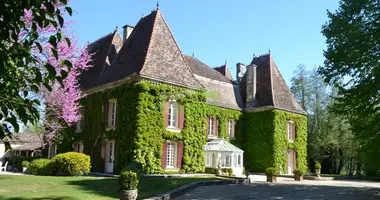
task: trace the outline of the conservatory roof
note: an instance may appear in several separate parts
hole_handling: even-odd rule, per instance
[[[244,152],[244,151],[228,142],[223,139],[215,139],[206,143],[206,144],[204,147],[204,151],[209,151],[226,152]]]

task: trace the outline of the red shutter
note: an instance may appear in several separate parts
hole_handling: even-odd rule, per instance
[[[182,168],[182,164],[183,152],[184,146],[182,142],[181,142],[179,143],[178,143],[177,158],[177,168]]]
[[[167,154],[167,148],[168,144],[169,143],[165,142],[164,141],[163,146],[161,161],[161,167],[165,169],[166,168]]]
[[[108,127],[108,117],[109,109],[109,105],[108,101],[104,103],[104,117],[105,127]]]
[[[208,136],[209,128],[209,117],[206,117],[206,138]]]
[[[164,103],[164,126],[165,128],[168,127],[169,123],[168,118],[169,112],[168,114],[169,108],[169,103],[170,102],[166,101]]]
[[[218,136],[219,134],[219,120],[218,120],[215,118],[214,117],[214,122],[215,126],[214,131],[215,129],[215,136]]]
[[[293,130],[293,139],[295,142],[296,138],[296,134],[297,136],[296,131],[296,126],[294,122],[292,125],[292,130],[293,128],[292,132]]]
[[[293,161],[294,159],[293,164],[293,169],[297,169],[297,154],[295,150],[293,150]]]
[[[184,127],[184,105],[180,105],[179,116],[179,127],[177,128],[183,129]]]

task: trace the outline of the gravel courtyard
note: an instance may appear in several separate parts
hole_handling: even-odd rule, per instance
[[[232,199],[240,200],[247,199],[271,199],[292,200],[311,199],[309,200],[322,199],[327,199],[331,200],[335,199],[350,200],[380,200],[380,182],[359,181],[355,180],[349,181],[342,181],[338,180],[328,181],[320,181],[304,180],[302,183],[296,182],[289,178],[278,178],[278,183],[274,184],[265,182],[265,176],[257,176],[251,177],[252,184],[248,185],[231,185],[207,186],[199,187],[179,197],[175,198],[176,200],[191,199],[219,200]]]

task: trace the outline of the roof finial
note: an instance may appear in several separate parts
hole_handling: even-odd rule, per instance
[[[157,10],[159,10],[159,1],[157,0],[156,9]]]
[[[225,65],[227,65],[227,60],[225,60]]]
[[[253,54],[253,58],[255,58],[256,57],[254,51]]]
[[[192,57],[194,57],[195,53],[194,55],[194,51],[192,54]]]
[[[269,47],[269,54],[271,54],[271,51]]]

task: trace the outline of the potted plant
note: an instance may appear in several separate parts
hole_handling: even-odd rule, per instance
[[[276,176],[278,175],[278,171],[277,169],[273,167],[270,167],[265,170],[265,174],[267,177],[267,182],[270,182],[275,183],[276,181]]]
[[[320,177],[321,171],[321,164],[318,162],[316,162],[314,167],[315,169],[315,174],[319,177]]]
[[[131,171],[123,171],[120,173],[119,182],[120,186],[119,197],[120,200],[136,200],[137,198],[138,193],[137,188],[139,182],[137,174]]]
[[[295,181],[303,181],[303,176],[306,172],[306,170],[302,169],[296,169],[292,172],[294,173],[294,177]]]
[[[26,173],[27,169],[28,168],[30,163],[28,161],[24,160],[24,162],[23,160],[21,164],[22,166],[22,172],[25,173]]]

